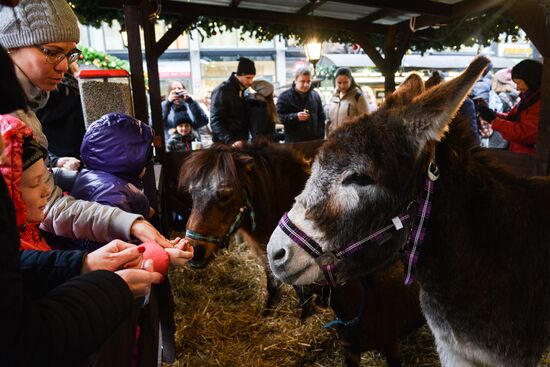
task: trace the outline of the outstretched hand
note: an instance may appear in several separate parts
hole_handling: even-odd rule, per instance
[[[132,225],[130,231],[132,236],[138,239],[142,242],[156,241],[160,245],[165,248],[172,248],[173,246],[152,224],[142,219],[137,219]]]
[[[124,267],[129,268],[137,266],[140,262],[145,248],[141,246],[137,246],[120,240],[114,240],[100,248],[86,255],[81,271],[82,274],[92,271],[99,270],[104,270],[115,271],[124,266]]]
[[[175,247],[171,248],[165,248],[165,250],[168,254],[170,258],[170,264],[173,266],[182,266],[186,264],[189,260],[193,258],[194,252],[194,248],[190,244],[188,240],[177,237],[176,239],[169,241]]]

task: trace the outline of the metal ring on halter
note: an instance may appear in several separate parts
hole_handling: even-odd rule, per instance
[[[328,265],[332,265],[336,264],[339,260],[336,256],[332,251],[328,251],[330,252],[325,252],[321,255],[316,258],[315,257],[315,261],[320,267]]]

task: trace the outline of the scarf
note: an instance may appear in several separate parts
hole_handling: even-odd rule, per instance
[[[520,102],[514,114],[513,115],[509,115],[507,119],[513,121],[519,121],[520,115],[521,112],[527,109],[537,102],[540,98],[541,92],[541,88],[539,87],[534,91],[528,90],[520,95]]]

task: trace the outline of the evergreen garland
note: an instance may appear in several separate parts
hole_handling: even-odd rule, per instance
[[[429,28],[415,32],[409,50],[424,52],[430,49],[441,50],[447,48],[458,49],[463,45],[469,46],[476,44],[487,46],[494,41],[499,41],[501,36],[518,38],[519,28],[508,14],[497,8],[476,16],[465,17],[448,23],[438,28]],[[276,37],[295,38],[302,44],[310,34],[311,30],[307,25],[301,26],[291,26],[230,19],[218,19],[206,17],[199,17],[195,23],[191,25],[187,31],[197,29],[202,39],[228,31],[239,29],[244,33],[260,41],[268,41]],[[99,0],[67,0],[74,10],[82,24],[100,27],[102,22],[110,24],[116,19],[122,26],[124,23],[124,16],[122,10],[103,9],[99,7]],[[319,40],[333,42],[351,44],[355,42],[350,34],[346,32],[319,30],[316,35]],[[370,39],[379,50],[383,49],[384,36],[377,34],[369,34]],[[159,18],[171,25],[178,18],[173,14],[167,14],[161,13]]]
[[[114,56],[109,55],[109,54],[85,47],[78,47],[82,52],[78,61],[79,65],[93,65],[100,69],[121,69],[129,71],[129,66],[128,62],[120,59]]]

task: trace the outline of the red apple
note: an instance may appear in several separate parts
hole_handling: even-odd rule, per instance
[[[142,255],[144,261],[148,259],[152,259],[153,263],[154,271],[158,272],[166,276],[168,272],[170,261],[168,253],[164,249],[164,248],[154,241],[149,241],[139,245],[145,247],[145,251]]]

